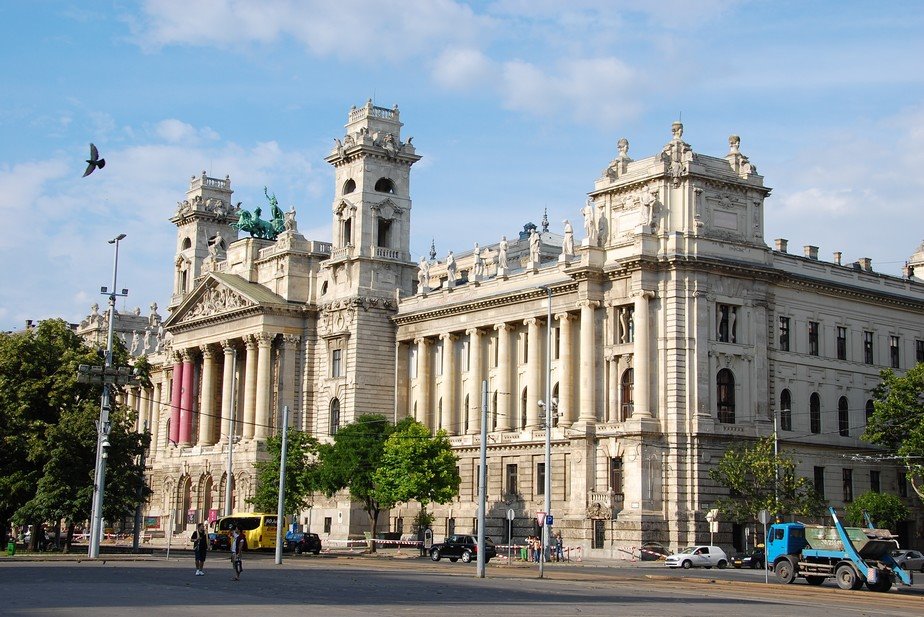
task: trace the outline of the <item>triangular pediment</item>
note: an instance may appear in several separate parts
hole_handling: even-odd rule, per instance
[[[249,282],[237,275],[222,273],[209,273],[204,278],[177,308],[165,323],[165,327],[221,315],[234,313],[259,305],[286,304],[285,300],[276,294],[257,284]]]

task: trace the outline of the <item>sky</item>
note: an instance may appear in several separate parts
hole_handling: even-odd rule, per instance
[[[403,140],[411,136],[422,159],[411,169],[412,253],[416,261],[434,242],[439,256],[498,241],[548,213],[552,231],[560,232],[562,219],[578,220],[586,196],[625,136],[634,159],[655,155],[670,138],[671,122],[682,118],[685,139],[697,153],[724,157],[732,133],[773,191],[766,203],[766,242],[785,237],[793,254],[815,244],[823,260],[840,250],[846,263],[869,256],[876,271],[895,276],[924,238],[924,3],[851,1],[619,0],[377,1],[246,0],[70,1],[0,2],[0,313],[0,331],[22,329],[26,320],[59,317],[78,323],[94,302],[106,303],[98,288],[112,283],[113,238],[122,233],[117,287],[130,289],[118,310],[168,305],[177,230],[169,221],[194,175],[230,176],[235,200],[246,209],[265,204],[265,185],[285,210],[296,207],[299,229],[308,239],[331,240],[333,170],[323,159],[344,132],[348,109],[371,98],[379,106],[400,108]],[[82,179],[90,142],[97,144],[107,166]]]

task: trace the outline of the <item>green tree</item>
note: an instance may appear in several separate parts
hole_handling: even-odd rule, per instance
[[[460,480],[457,457],[452,451],[446,432],[442,430],[432,437],[427,427],[411,418],[406,418],[396,428],[386,442],[381,465],[375,474],[375,480],[390,503],[398,503],[416,500],[420,502],[424,511],[428,503],[447,503],[458,495]]]
[[[309,505],[311,494],[316,488],[315,470],[317,466],[318,450],[318,441],[307,433],[296,430],[289,430],[286,457],[286,475],[284,491],[284,511],[294,515]],[[247,500],[259,512],[276,512],[278,505],[278,494],[282,439],[281,434],[268,438],[267,445],[268,459],[254,464],[257,471],[257,485],[253,498]]]
[[[320,488],[329,497],[341,489],[348,489],[352,498],[360,502],[369,518],[372,537],[376,535],[378,518],[382,510],[390,509],[394,504],[389,495],[382,490],[375,474],[380,468],[387,438],[394,432],[395,427],[385,416],[378,414],[359,415],[356,421],[339,428],[332,444],[325,444],[320,447],[321,464],[318,471]],[[375,552],[375,542],[370,549]]]
[[[868,514],[876,528],[891,529],[899,522],[909,518],[910,512],[901,499],[895,495],[875,492],[871,491],[859,496],[847,506],[846,513],[849,524],[856,526],[865,526],[864,511]]]
[[[714,468],[709,471],[710,478],[730,491],[730,496],[717,499],[716,506],[720,511],[737,522],[745,523],[755,519],[760,511],[766,509],[772,514],[789,514],[817,516],[823,513],[823,503],[808,480],[795,474],[796,461],[784,453],[774,456],[774,437],[759,438],[753,445],[740,445],[727,450]]]
[[[924,363],[920,363],[906,372],[903,376],[898,376],[890,369],[883,370],[881,374],[882,381],[874,391],[874,412],[867,422],[867,427],[862,439],[886,448],[903,461],[915,492],[924,500]]]

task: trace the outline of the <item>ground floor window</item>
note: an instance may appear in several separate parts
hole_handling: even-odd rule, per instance
[[[592,520],[593,524],[592,549],[597,549],[604,548],[605,544],[605,520],[599,519]]]

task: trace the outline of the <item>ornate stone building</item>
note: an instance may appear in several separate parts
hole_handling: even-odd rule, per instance
[[[724,158],[698,154],[685,142],[678,122],[662,152],[636,161],[624,139],[576,217],[584,219],[579,240],[566,220],[561,235],[531,224],[498,242],[415,264],[410,253],[410,167],[419,159],[410,140],[401,141],[399,111],[367,105],[350,110],[346,131],[326,160],[336,169],[331,243],[310,241],[297,232],[292,211],[277,239],[236,238],[230,181],[196,176],[172,220],[178,230],[173,293],[164,341],[148,355],[157,368],[154,388],[131,399],[154,433],[149,465],[154,493],[147,512],[161,530],[185,531],[187,524],[223,513],[231,458],[232,510],[246,509],[245,499],[253,494],[253,462],[265,456],[265,438],[281,428],[281,408],[289,406],[292,425],[326,439],[361,413],[383,413],[395,419],[410,415],[436,430],[447,430],[458,455],[462,483],[455,503],[435,507],[436,535],[475,528],[482,383],[487,381],[488,533],[505,540],[507,510],[515,511],[514,538],[533,532],[532,522],[542,506],[545,474],[551,474],[552,514],[567,543],[598,556],[624,557],[624,549],[650,542],[676,546],[710,539],[706,514],[721,493],[707,473],[729,445],[772,433],[776,417],[781,445],[801,461],[799,469],[837,506],[871,489],[906,495],[916,515],[899,531],[920,542],[924,521],[899,468],[883,464],[860,438],[880,368],[907,368],[924,357],[924,284],[874,272],[867,259],[853,264],[820,261],[815,246],[793,256],[782,239],[771,249],[764,240],[764,206],[770,192],[733,135]],[[316,502],[299,520],[330,539],[361,531],[367,518],[346,498]],[[747,530],[724,522],[715,541],[729,547],[748,543]],[[390,530],[408,532],[416,506],[403,504],[390,512]],[[545,430],[551,430],[551,469],[544,469]],[[553,425],[545,428],[543,409],[550,391]]]

